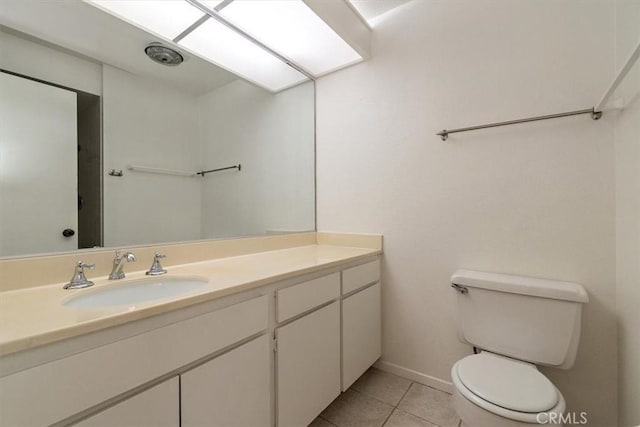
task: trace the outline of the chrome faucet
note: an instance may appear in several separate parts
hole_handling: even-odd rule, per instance
[[[148,275],[152,276],[166,274],[167,270],[163,268],[161,264],[160,263],[160,259],[164,258],[167,256],[159,252],[155,252],[154,259],[152,265],[148,271],[147,270],[146,275]]]
[[[123,254],[120,253],[123,251],[117,250],[115,257],[113,261],[113,268],[109,276],[109,280],[116,280],[123,279],[125,276],[123,269],[125,262],[132,262],[136,260],[135,255],[131,252],[126,252]]]
[[[63,286],[64,289],[77,289],[89,287],[94,285],[94,283],[88,280],[85,276],[84,270],[85,268],[92,269],[95,267],[95,264],[87,264],[82,261],[78,261],[74,273],[70,282]]]

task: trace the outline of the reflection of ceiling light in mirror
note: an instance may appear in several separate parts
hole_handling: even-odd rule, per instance
[[[86,0],[87,2],[136,25],[171,40],[181,33],[187,28],[204,15],[204,13],[183,0]]]
[[[370,23],[376,18],[392,10],[409,2],[411,0],[378,0],[374,1],[368,0],[349,0],[358,12]]]
[[[215,9],[218,7],[223,8],[227,6],[231,3],[237,0],[199,0],[200,2],[209,8],[213,10],[215,10],[219,12],[219,9]]]
[[[213,63],[245,78],[260,86],[275,92],[296,85],[308,78],[255,44],[229,28],[213,19],[209,19],[181,40],[178,44],[207,59]]]
[[[364,59],[301,0],[234,0],[220,11],[221,15],[275,51],[288,58],[313,75],[320,76]],[[212,9],[220,2],[205,0],[201,2]]]

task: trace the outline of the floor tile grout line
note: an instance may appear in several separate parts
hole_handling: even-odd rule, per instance
[[[366,392],[361,391],[356,389],[352,389],[350,388],[347,390],[351,390],[362,395],[375,400],[388,406],[390,406],[395,409],[398,405],[394,405],[388,402],[386,402]],[[406,391],[404,395],[403,393],[403,398],[405,394],[406,396]]]
[[[338,427],[337,426],[337,425],[326,419],[320,415],[318,415],[318,419],[319,418],[330,424],[332,426]]]
[[[414,381],[411,381],[409,385],[409,387],[407,387],[407,389],[399,400],[397,404],[395,406],[396,409],[402,401],[406,396],[411,388],[415,383]]]
[[[394,404],[383,400],[367,391],[361,390],[358,389],[356,384],[353,385],[339,395],[339,397],[348,391],[350,391],[377,402],[391,409],[390,413],[386,417],[380,427],[387,426],[391,418],[396,410],[401,413],[414,417],[425,422],[434,427],[442,427],[442,425],[436,423],[422,416],[414,414],[413,412],[402,409],[399,409],[399,407],[407,396],[413,386],[419,387],[418,386],[427,388],[440,393],[451,395],[452,394],[445,391],[404,377],[380,371],[386,374],[405,380],[409,383],[399,400]],[[341,427],[338,425],[320,415],[317,416],[332,427]],[[460,427],[461,421],[458,416],[458,422],[455,427]]]
[[[435,427],[444,427],[439,424],[437,424],[422,417],[398,408],[396,408],[398,411],[411,416],[419,419],[426,422],[431,425]],[[456,426],[459,427],[461,426]]]
[[[355,388],[356,383],[349,387],[348,390],[352,390],[357,392],[363,395],[374,399],[380,402],[393,407],[395,409],[402,400],[406,395],[410,388],[415,382],[406,378],[380,370],[377,368],[372,368],[378,370],[384,374],[392,376],[409,381],[409,385],[398,402],[395,405],[388,402],[382,400],[373,395]]]
[[[403,394],[401,398],[398,401],[395,406],[393,406],[392,410],[388,417],[386,418],[381,427],[384,427],[387,423],[395,411],[398,410],[398,406],[402,401],[409,391],[411,387],[414,383],[414,381],[411,381],[408,388],[407,389]]]
[[[381,425],[381,427],[384,427],[395,411],[396,409],[394,406],[391,411],[384,421]]]
[[[429,423],[436,427],[442,427],[441,425],[436,423],[421,416],[415,414],[411,412],[400,409],[396,406],[396,409],[405,413],[413,416]],[[441,391],[432,387],[419,383],[415,381],[411,381],[411,383],[409,387],[403,396],[398,403],[398,405],[401,403],[404,398],[408,393],[412,385],[417,384],[421,386],[422,386],[434,389],[434,390]],[[461,422],[459,421],[458,425]]]
[[[339,397],[343,395],[348,391],[351,391],[376,401],[383,404],[383,405],[391,407],[391,412],[384,422],[380,427],[383,427],[386,422],[396,408],[397,407],[387,402],[385,402],[368,394],[351,387],[348,388],[348,389],[340,393]],[[332,425],[332,426],[339,427],[339,426],[326,419],[320,415],[317,416]],[[407,390],[402,396],[406,395]]]

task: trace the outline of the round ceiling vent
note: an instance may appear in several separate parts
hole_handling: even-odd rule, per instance
[[[180,53],[173,49],[163,45],[159,43],[152,43],[145,48],[145,52],[149,58],[158,63],[169,66],[176,66],[182,63],[184,59]]]

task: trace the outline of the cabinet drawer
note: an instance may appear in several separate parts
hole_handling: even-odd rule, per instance
[[[281,322],[341,296],[340,295],[340,280],[339,273],[335,273],[330,275],[322,277],[277,291],[277,321]]]
[[[380,260],[375,261],[344,270],[342,273],[342,294],[346,294],[362,287],[380,280]]]
[[[4,377],[0,379],[0,411],[3,425],[42,425],[54,423],[138,386],[243,339],[266,329],[268,322],[268,309],[267,296],[262,296],[100,347]],[[39,410],[33,411],[33,402],[37,402]]]

